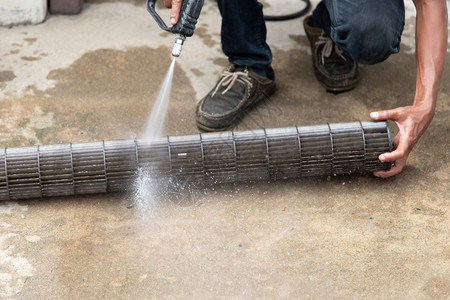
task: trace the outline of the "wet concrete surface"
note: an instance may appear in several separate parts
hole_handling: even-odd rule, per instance
[[[132,194],[96,195],[0,203],[0,297],[8,299],[95,299],[208,298],[391,298],[448,299],[450,294],[449,187],[449,64],[447,60],[434,120],[412,154],[403,173],[388,180],[362,175],[310,178],[293,181],[246,183],[197,189],[156,192],[145,211],[139,211]],[[131,138],[142,134],[162,80],[169,65],[173,37],[160,31],[142,6],[143,1],[93,1],[87,2],[80,16],[50,16],[42,25],[1,28],[0,67],[0,147],[8,147]],[[413,44],[414,21],[410,4],[401,53],[378,65],[361,68],[361,82],[354,91],[336,95],[325,92],[313,76],[308,44],[299,20],[268,25],[270,42],[273,48],[278,90],[273,97],[256,108],[238,125],[236,130],[366,120],[371,111],[411,104],[414,95],[415,69]],[[165,134],[174,135],[198,133],[193,116],[196,102],[214,83],[226,63],[220,49],[218,12],[212,1],[206,3],[196,35],[187,41],[184,51],[176,66]]]

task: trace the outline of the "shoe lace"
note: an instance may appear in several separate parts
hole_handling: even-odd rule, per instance
[[[249,85],[250,88],[254,87],[251,81],[247,70],[243,71],[239,71],[231,72],[227,69],[222,75],[222,77],[218,83],[214,91],[211,96],[212,98],[217,93],[220,87],[226,87],[226,89],[221,93],[222,95],[226,93],[233,87],[236,82],[239,82],[245,85]]]
[[[324,32],[318,39],[315,43],[316,47],[321,46],[319,45],[324,45],[321,56],[321,61],[323,65],[324,63],[325,58],[329,58],[331,55],[334,49],[335,53],[345,61],[347,61],[348,60],[344,57],[343,52]]]

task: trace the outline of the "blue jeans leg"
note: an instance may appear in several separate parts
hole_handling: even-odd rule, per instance
[[[391,54],[399,52],[401,35],[404,27],[405,15],[404,0],[324,0],[318,4],[313,13],[313,21],[315,26],[322,28],[337,45],[357,62],[363,64],[374,64],[383,61],[388,58]]]
[[[248,66],[258,73],[273,80],[274,76],[271,66],[272,58],[272,53],[270,48],[266,42],[266,36],[267,32],[261,3],[256,0],[217,0],[222,17],[222,26],[221,31],[222,49],[224,53],[228,58],[230,63],[237,66]]]

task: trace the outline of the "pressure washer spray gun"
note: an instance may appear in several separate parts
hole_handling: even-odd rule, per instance
[[[186,38],[192,36],[199,16],[204,2],[204,0],[183,0],[178,21],[175,25],[169,28],[162,19],[157,13],[155,9],[155,4],[156,0],[147,0],[147,9],[153,17],[161,29],[175,34],[175,41],[172,53],[172,56],[177,57],[181,55],[182,47]]]

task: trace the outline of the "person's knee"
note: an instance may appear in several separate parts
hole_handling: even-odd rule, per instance
[[[378,15],[371,17],[366,17],[359,19],[355,19],[346,26],[335,32],[338,46],[354,59],[357,62],[361,64],[375,64],[383,61],[388,58],[391,54],[399,52],[401,35],[403,28],[403,20],[390,20],[383,16]]]
[[[374,64],[382,61],[388,58],[391,54],[399,52],[401,35],[404,27],[404,8],[403,1],[399,0],[390,0],[388,1],[380,1],[364,2],[357,6],[354,14],[335,27],[334,35],[335,41],[344,51],[359,63],[364,64]]]

